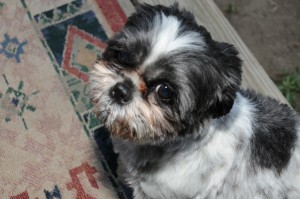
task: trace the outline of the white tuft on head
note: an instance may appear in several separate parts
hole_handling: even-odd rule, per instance
[[[193,49],[197,48],[198,51],[203,51],[205,47],[205,43],[202,37],[198,33],[190,31],[186,31],[180,34],[179,34],[182,27],[181,21],[180,21],[174,16],[167,16],[162,13],[160,15],[156,15],[154,19],[153,31],[151,43],[151,50],[149,55],[142,65],[145,67],[146,66],[156,61],[159,57],[171,52],[184,49],[184,48],[189,49]]]

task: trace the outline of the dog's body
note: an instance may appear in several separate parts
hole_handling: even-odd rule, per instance
[[[241,72],[241,62],[234,47],[228,44],[214,41],[204,27],[197,25],[193,16],[187,11],[178,9],[176,5],[169,7],[144,5],[129,18],[124,30],[118,33],[110,40],[101,60],[96,63],[95,68],[90,77],[90,95],[95,107],[95,112],[112,134],[115,149],[118,153],[126,174],[126,179],[133,188],[136,199],[151,199],[252,198],[300,198],[300,125],[299,116],[286,105],[281,104],[275,100],[250,91],[240,90]]]
[[[295,133],[294,129],[290,128],[295,117],[288,107],[268,98],[264,98],[252,92],[244,91],[238,94],[231,112],[222,118],[207,121],[197,134],[195,134],[154,145],[139,145],[132,142],[124,142],[118,139],[115,140],[115,146],[130,175],[126,177],[135,189],[136,198],[184,199],[217,198],[231,199],[236,198],[266,198],[271,199],[300,198],[300,144],[299,140],[295,143],[295,147],[290,158],[289,133]],[[300,129],[298,124],[298,133]]]

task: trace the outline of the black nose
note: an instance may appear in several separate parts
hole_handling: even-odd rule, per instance
[[[129,85],[125,83],[121,83],[119,82],[111,89],[110,94],[113,100],[114,99],[117,103],[121,104],[125,104],[129,103],[132,99],[132,91],[130,85]]]

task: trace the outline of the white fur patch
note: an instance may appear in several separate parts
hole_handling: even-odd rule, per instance
[[[144,67],[154,62],[161,56],[171,52],[185,48],[192,49],[196,48],[200,51],[204,50],[205,44],[202,38],[198,33],[189,31],[183,33],[179,35],[179,32],[181,27],[181,23],[176,17],[172,16],[167,16],[161,13],[161,15],[157,15],[154,20],[154,25],[153,36],[151,40],[152,41],[151,46],[151,51],[149,55],[142,65]]]
[[[231,113],[225,117],[226,121],[220,120],[212,120],[207,123],[208,132],[203,142],[197,142],[187,151],[178,154],[156,173],[153,174],[147,182],[142,182],[141,187],[146,194],[154,198],[165,198],[171,193],[177,193],[171,198],[195,198],[199,195],[208,195],[224,181],[227,177],[227,175],[234,166],[245,160],[243,158],[247,150],[249,139],[252,134],[252,129],[251,125],[252,115],[254,108],[248,101],[239,94],[238,96]],[[244,149],[236,150],[236,148],[240,143],[242,139]],[[221,122],[222,124],[228,123],[229,129],[223,128],[219,128]]]
[[[158,171],[150,176],[147,181],[142,181],[140,185],[144,192],[151,197],[156,198],[172,198],[176,199],[187,198],[203,199],[204,198],[218,198],[222,199],[233,198],[288,198],[296,199],[300,198],[300,194],[299,190],[300,186],[300,143],[299,138],[295,147],[295,151],[287,168],[279,175],[272,170],[255,167],[251,164],[250,155],[251,151],[250,146],[250,142],[253,131],[252,132],[253,115],[256,111],[255,104],[251,104],[248,100],[237,92],[237,97],[231,112],[227,115],[218,119],[209,121],[205,125],[207,128],[207,134],[201,142],[195,142],[189,150],[179,153]],[[298,137],[300,133],[300,127],[298,127]]]

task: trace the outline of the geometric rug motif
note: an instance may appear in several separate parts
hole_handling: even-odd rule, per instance
[[[92,10],[89,10],[86,1],[77,0],[51,10],[35,15],[34,18],[42,34],[42,40],[46,48],[49,49],[49,55],[57,72],[60,76],[68,91],[73,106],[80,120],[84,125],[85,132],[90,136],[90,132],[101,126],[101,125],[91,113],[92,106],[88,98],[87,91],[87,87],[86,83],[88,79],[88,73],[91,69],[97,57],[101,55],[108,37],[102,27]]]
[[[132,190],[121,183],[118,178],[116,171],[117,165],[117,155],[113,152],[109,134],[91,112],[92,106],[87,94],[87,86],[88,74],[98,56],[102,54],[111,33],[120,30],[127,19],[117,0],[36,0],[39,4],[34,5],[32,0],[0,0],[0,25],[5,25],[0,28],[0,168],[0,198],[11,199],[23,199],[44,198],[51,199],[74,198],[81,199],[106,198],[111,199],[117,196],[121,199],[132,199]],[[98,149],[91,146],[97,142]]]
[[[7,34],[4,34],[4,36],[5,38],[3,42],[0,42],[0,54],[2,53],[8,58],[15,58],[18,64],[21,60],[20,61],[20,56],[23,52],[24,54],[23,47],[23,46],[27,44],[27,41],[22,42],[20,43],[16,37],[12,38]],[[1,6],[1,3],[0,5]],[[1,7],[0,8],[1,10]]]
[[[87,136],[93,135],[100,149],[105,160],[102,164],[103,167],[108,174],[108,177],[115,188],[119,198],[132,198],[132,191],[117,179],[116,168],[117,156],[113,153],[110,138],[105,137],[105,132],[102,125],[92,112],[92,105],[88,97],[87,89],[88,73],[91,70],[96,59],[101,56],[106,45],[105,43],[111,35],[107,35],[104,27],[100,23],[88,2],[83,0],[76,0],[69,3],[47,11],[37,14],[33,17],[36,24],[42,35],[41,40],[51,60],[56,71],[64,85],[70,97],[71,102],[78,117],[82,124]],[[99,10],[105,18],[108,25],[110,25],[111,32],[115,32],[121,29],[126,20],[126,17],[116,0],[96,0],[95,2]],[[96,139],[101,138],[102,140]]]
[[[36,27],[30,12],[32,1],[1,0],[0,9],[0,138],[0,198],[6,199],[81,198],[101,198],[114,199],[118,196],[104,169],[105,162],[92,137],[87,136],[70,101],[66,87],[62,83],[49,58],[48,51],[44,47],[39,37],[40,33]],[[56,8],[62,0],[35,0],[38,4],[34,5],[34,9],[44,11],[49,5]],[[31,3],[28,8],[25,3]]]
[[[25,82],[21,81],[16,88],[10,85],[9,81],[5,75],[3,73],[2,78],[4,80],[0,81],[1,83],[6,82],[2,85],[6,85],[5,91],[2,93],[0,89],[0,107],[5,113],[5,122],[9,122],[15,117],[19,117],[23,124],[24,128],[24,129],[28,129],[28,126],[24,117],[23,116],[25,112],[29,111],[34,112],[36,109],[36,107],[29,103],[30,98],[33,97],[39,93],[39,91],[35,91],[31,93],[27,94],[23,92],[24,83]]]

